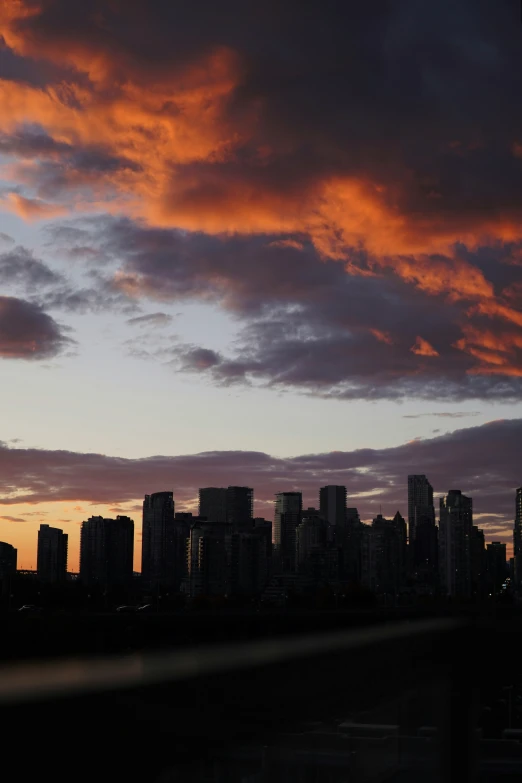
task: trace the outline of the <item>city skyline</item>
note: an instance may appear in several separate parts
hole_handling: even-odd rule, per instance
[[[187,555],[184,544],[176,535],[182,530],[188,541],[190,527],[195,521],[219,529],[225,526],[238,532],[248,532],[244,523],[268,522],[273,529],[274,562],[283,557],[288,568],[291,561],[297,562],[296,528],[309,514],[321,519],[333,530],[353,517],[369,527],[379,519],[400,519],[406,532],[411,567],[416,579],[424,585],[423,572],[439,572],[438,560],[441,552],[451,546],[448,542],[448,521],[453,519],[446,511],[446,502],[452,503],[455,496],[471,504],[473,500],[460,490],[454,488],[435,494],[427,476],[423,474],[411,474],[406,477],[408,515],[403,517],[400,506],[394,513],[390,507],[382,515],[382,501],[373,516],[365,517],[352,505],[344,485],[326,485],[318,488],[311,504],[305,503],[306,494],[296,488],[275,493],[273,500],[256,502],[255,488],[236,486],[199,488],[196,499],[179,507],[173,492],[165,490],[146,495],[140,506],[134,506],[134,512],[139,512],[136,526],[134,519],[119,513],[114,520],[96,514],[79,523],[81,528],[77,554],[68,555],[68,536],[62,529],[49,527],[49,521],[39,523],[36,553],[40,558],[40,537],[45,533],[65,542],[65,560],[69,573],[80,570],[84,532],[93,527],[101,531],[93,540],[97,542],[107,535],[113,559],[122,548],[124,560],[130,550],[122,526],[129,525],[134,546],[131,571],[140,572],[148,583],[168,581],[172,562],[183,563]],[[485,514],[470,509],[466,534],[471,538],[471,519],[479,524],[473,526],[473,530],[479,529],[485,543],[503,544],[508,559],[519,552],[520,521],[522,486],[512,490],[513,522],[494,531],[483,528]],[[266,518],[255,512],[261,505],[271,510]],[[420,498],[422,515],[417,517],[415,504]],[[33,570],[33,566],[18,561],[18,568]],[[114,523],[112,536],[105,532],[107,523]],[[412,514],[424,524],[411,525]],[[17,548],[13,541],[4,541],[5,545]],[[105,548],[106,544],[95,543],[95,549]],[[341,533],[341,546],[349,545]],[[245,501],[236,501],[238,496],[245,495]],[[120,506],[112,511],[123,511]]]
[[[438,497],[453,487],[472,497],[485,537],[511,543],[512,490],[522,484],[519,453],[522,440],[522,134],[519,8],[512,3],[475,2],[344,4],[295,1],[212,4],[134,1],[6,0],[0,4],[0,402],[0,538],[16,545],[20,567],[37,566],[33,543],[41,522],[66,530],[71,563],[78,561],[81,522],[93,516],[137,518],[136,542],[141,534],[138,511],[145,494],[173,490],[179,509],[195,510],[199,487],[245,485],[256,489],[256,514],[271,518],[274,493],[301,490],[305,507],[316,504],[315,486],[346,485],[350,502],[367,522],[379,513],[408,515],[405,475],[427,474]],[[433,545],[427,529],[420,551]]]

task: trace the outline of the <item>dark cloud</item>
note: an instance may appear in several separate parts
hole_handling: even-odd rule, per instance
[[[326,483],[347,485],[349,505],[358,506],[364,519],[371,519],[382,505],[383,513],[389,515],[400,509],[406,514],[407,475],[412,472],[428,474],[438,496],[455,487],[472,496],[480,524],[494,523],[505,539],[509,537],[514,518],[515,488],[520,485],[519,455],[522,432],[522,419],[493,422],[428,439],[418,439],[398,447],[377,450],[367,449],[279,458],[260,452],[211,452],[175,457],[159,456],[142,459],[126,459],[96,454],[82,454],[64,451],[0,448],[0,491],[4,505],[58,501],[81,501],[114,506],[133,503],[147,493],[173,488],[178,504],[192,503],[200,486],[236,483],[255,487],[257,509],[271,517],[270,502],[277,491],[302,490],[306,504],[316,504],[319,487]]]
[[[15,523],[21,522],[25,522],[25,519],[20,517],[12,516],[0,516],[0,520],[1,520],[9,522],[17,522]]]
[[[64,334],[62,327],[38,306],[29,302],[11,297],[0,297],[0,358],[30,359],[40,359],[54,356],[61,352],[66,346],[71,344],[72,340]]]
[[[480,341],[483,328],[498,334],[498,349],[506,338],[505,329],[478,315],[470,317],[469,300],[456,301],[424,292],[391,274],[351,275],[344,262],[319,258],[314,247],[302,237],[216,237],[150,228],[132,222],[107,218],[91,229],[95,246],[110,259],[119,259],[121,266],[114,276],[114,286],[131,297],[146,297],[158,301],[196,300],[220,304],[237,318],[241,331],[231,353],[218,353],[205,346],[172,346],[172,357],[181,370],[203,372],[217,383],[253,383],[301,389],[311,393],[341,398],[398,399],[409,397],[446,400],[475,399],[520,400],[522,393],[522,381],[516,377],[504,377],[498,365],[492,375],[477,373],[477,355],[467,352],[463,336],[472,323],[476,330],[465,339]],[[508,341],[506,350],[522,374],[522,358]],[[365,262],[361,251],[357,263]],[[509,326],[508,334],[518,334]]]
[[[35,258],[33,252],[20,246],[4,253],[0,253],[0,285],[14,285],[31,294],[43,287],[59,285],[64,282],[63,276],[57,273],[39,259]]]
[[[171,323],[173,319],[172,316],[162,312],[157,312],[135,317],[127,320],[127,324],[143,327],[150,326],[159,327],[167,325]]]
[[[0,240],[9,244],[14,244],[15,240],[9,235],[4,232],[0,232]]]
[[[384,1],[367,4],[262,0],[189,3],[139,0],[72,4],[67,0],[24,0],[1,9],[9,70],[0,95],[2,150],[18,160],[13,176],[34,194],[9,193],[8,205],[20,215],[38,220],[74,208],[129,214],[143,222],[105,220],[98,238],[60,229],[69,258],[119,266],[111,291],[100,282],[104,295],[69,291],[55,297],[56,305],[79,309],[121,294],[164,301],[189,298],[218,303],[239,320],[236,346],[219,354],[205,345],[173,346],[171,355],[184,371],[197,371],[220,383],[258,383],[342,398],[522,399],[522,290],[520,279],[522,224],[522,125],[519,10],[514,3],[494,4],[490,0]],[[45,89],[30,89],[31,79],[15,73],[32,70],[35,58],[65,72]]]
[[[429,417],[452,418],[452,419],[457,418],[474,417],[480,415],[480,411],[460,411],[458,412],[433,412],[414,414],[406,414],[402,416],[402,418],[409,419],[415,419]]]

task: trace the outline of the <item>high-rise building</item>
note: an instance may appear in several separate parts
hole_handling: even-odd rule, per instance
[[[331,526],[338,527],[343,526],[346,519],[346,502],[347,494],[345,486],[335,485],[328,485],[320,488],[320,512],[323,517]]]
[[[108,585],[112,587],[129,585],[132,581],[133,575],[134,549],[134,522],[130,517],[118,515],[115,519],[106,520],[107,581]]]
[[[487,586],[486,579],[486,563],[484,531],[473,524],[471,539],[471,592],[473,597],[480,598],[484,598]]]
[[[450,490],[447,496],[440,499],[439,548],[441,587],[446,595],[462,598],[469,598],[471,594],[471,545],[473,521],[472,506],[472,499],[463,495],[460,490]]]
[[[311,554],[315,550],[326,549],[328,542],[328,521],[314,508],[309,508],[302,511],[302,516],[300,524],[296,527],[296,562],[297,570],[302,573],[306,573],[308,566]]]
[[[385,519],[380,513],[372,522],[369,539],[369,565],[370,577],[368,586],[376,592],[383,595],[396,596],[404,584],[405,577],[406,541],[406,523],[398,511],[393,520]]]
[[[301,523],[302,507],[302,494],[298,492],[281,492],[276,495],[274,522],[274,552],[275,568],[281,573],[293,573],[296,569],[296,528]]]
[[[237,595],[248,596],[260,596],[266,587],[271,574],[272,550],[272,524],[263,520],[258,520],[251,529],[239,529],[232,533],[231,538],[231,592]]]
[[[61,529],[51,527],[47,524],[41,524],[38,534],[37,559],[37,573],[38,577],[42,582],[51,583],[62,583],[66,581],[67,567],[68,541],[68,535],[63,533]]]
[[[226,488],[207,487],[199,489],[199,516],[205,518],[209,523],[222,524],[226,524],[227,512],[227,492]]]
[[[210,522],[216,524],[230,524],[235,529],[252,528],[253,510],[253,489],[248,487],[232,486],[227,488],[219,488],[215,487],[203,488],[199,490],[199,516],[205,518]]]
[[[123,587],[131,583],[133,572],[134,522],[129,517],[119,516],[115,519],[108,519],[95,515],[82,523],[80,543],[80,578],[85,584],[96,585],[105,588]]]
[[[232,588],[230,583],[231,535],[230,526],[224,524],[212,523],[199,519],[191,525],[187,547],[187,574],[183,584],[184,590],[193,598],[200,595],[211,596],[227,596]]]
[[[498,595],[501,591],[507,575],[506,550],[506,544],[497,541],[487,544],[486,551],[486,564],[488,588],[489,594],[493,596]]]
[[[331,584],[338,582],[340,570],[340,553],[339,549],[329,535],[329,524],[319,511],[312,507],[302,511],[302,520],[296,529],[296,567],[299,574],[309,577],[317,585],[323,583]]]
[[[435,514],[433,498],[433,488],[425,475],[416,474],[408,476],[408,524],[409,542],[412,546],[415,541],[417,526],[421,524],[435,525]]]
[[[226,522],[235,530],[252,528],[253,521],[253,489],[248,487],[234,486],[229,486],[226,491]]]
[[[514,570],[514,578],[515,586],[519,589],[522,585],[522,487],[516,488],[515,505],[515,517],[513,537]]]
[[[5,542],[0,542],[0,580],[6,579],[8,577],[16,574],[17,568],[17,549],[10,544]]]
[[[341,581],[353,584],[357,584],[361,583],[362,577],[362,555],[363,539],[364,531],[368,527],[361,522],[357,508],[346,508],[346,516],[344,525],[336,528],[335,535],[335,542],[340,552],[340,577]]]
[[[184,561],[186,541],[178,533],[181,526],[185,531],[185,525],[176,525],[175,518],[175,505],[172,492],[164,491],[145,496],[143,504],[142,563],[142,578],[144,583],[148,588],[157,589],[161,587],[168,587],[175,589],[179,586],[183,574],[179,572],[179,564]]]

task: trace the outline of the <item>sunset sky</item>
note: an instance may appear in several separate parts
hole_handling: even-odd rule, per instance
[[[474,497],[475,520],[489,539],[511,542],[515,487],[522,485],[522,28],[517,0],[376,0],[342,3],[331,0],[191,0],[0,0],[0,523],[0,539],[19,547],[19,567],[35,567],[38,524],[45,521],[69,532],[69,570],[77,570],[80,521],[94,514],[134,516],[140,552],[141,501],[145,493],[173,489],[178,510],[195,508],[198,486],[245,484],[255,487],[257,514],[272,518],[275,491],[303,490],[305,505],[315,504],[321,484],[346,484],[349,505],[358,507],[364,520],[406,510],[406,474],[427,473],[438,496],[455,487]]]

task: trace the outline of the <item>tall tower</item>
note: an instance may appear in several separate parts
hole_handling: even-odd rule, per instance
[[[276,494],[274,525],[274,556],[276,569],[283,573],[293,573],[296,569],[296,528],[301,523],[302,505],[302,492],[283,492]]]
[[[63,533],[61,529],[51,527],[46,524],[41,524],[38,534],[37,561],[37,571],[38,577],[42,582],[51,583],[58,583],[66,581],[68,545],[68,535]]]
[[[199,489],[199,516],[205,518],[209,523],[218,524],[225,524],[227,512],[226,510],[227,492],[226,488],[210,487]]]
[[[471,554],[473,529],[472,499],[463,495],[460,490],[450,490],[447,496],[440,499],[439,550],[442,588],[446,595],[466,598],[471,596],[472,581]]]
[[[435,513],[433,499],[433,490],[432,486],[425,475],[415,474],[408,476],[408,522],[409,542],[412,547],[415,541],[417,527],[421,524],[435,525]]]
[[[516,489],[515,512],[515,518],[513,535],[514,553],[514,577],[515,585],[518,589],[522,584],[522,486]]]
[[[143,504],[142,561],[142,576],[144,584],[149,587],[171,586],[182,577],[175,573],[177,560],[177,545],[175,523],[175,506],[172,492],[166,491],[145,496]]]
[[[226,491],[226,520],[228,524],[232,526],[234,530],[241,529],[250,529],[253,525],[253,489],[248,487],[234,486],[229,486]]]
[[[335,485],[328,485],[320,488],[320,512],[322,517],[332,526],[339,528],[344,525],[346,518],[346,500],[347,494],[345,486]]]
[[[119,516],[115,519],[110,519],[97,516],[84,521],[81,528],[80,551],[80,579],[86,584],[95,584],[109,588],[128,585],[132,579],[133,571],[134,525],[133,520],[125,516]]]

